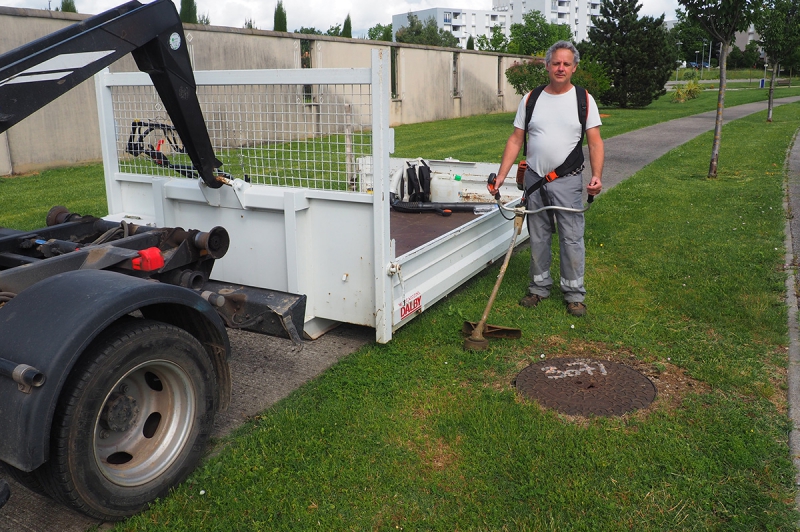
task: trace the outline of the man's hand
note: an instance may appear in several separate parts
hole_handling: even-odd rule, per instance
[[[597,176],[593,176],[587,186],[587,191],[589,195],[595,196],[600,193],[602,187],[602,183],[601,178]]]
[[[506,176],[501,177],[497,176],[493,184],[487,184],[487,189],[493,197],[499,190],[505,180]]]

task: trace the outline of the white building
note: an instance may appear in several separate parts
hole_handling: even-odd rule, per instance
[[[523,14],[533,10],[541,12],[550,23],[570,25],[575,42],[587,39],[588,28],[592,26],[591,17],[600,15],[600,0],[493,0],[492,11],[454,8],[434,8],[411,12],[423,23],[432,16],[439,27],[451,32],[458,38],[462,48],[465,48],[469,35],[476,39],[480,35],[490,36],[491,27],[500,26],[506,36],[510,38],[510,28],[512,24],[523,22]],[[392,16],[393,37],[401,27],[408,26],[408,12]]]

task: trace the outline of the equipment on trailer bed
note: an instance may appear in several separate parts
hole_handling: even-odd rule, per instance
[[[205,231],[146,226],[82,216],[59,206],[49,210],[45,228],[29,231],[0,228],[0,464],[18,481],[90,516],[115,521],[138,512],[187,477],[201,457],[217,411],[227,407],[231,389],[227,327],[283,336],[301,344],[306,297],[298,295],[208,280],[215,260],[225,256],[231,238],[221,226]],[[216,189],[230,182],[214,153],[195,90],[195,82],[178,13],[170,0],[158,0],[144,5],[134,0],[0,56],[0,134],[4,131],[128,53],[132,53],[139,69],[149,74],[173,124],[133,123],[129,145],[134,155],[143,154],[186,177],[201,178],[197,185]],[[141,142],[151,128],[158,128],[191,159],[192,165],[171,165],[158,149]],[[10,496],[7,483],[0,478],[0,507]]]

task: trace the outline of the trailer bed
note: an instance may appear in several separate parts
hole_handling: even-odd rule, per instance
[[[390,236],[395,242],[395,251],[397,256],[401,256],[423,246],[452,231],[465,225],[476,218],[476,215],[470,212],[459,212],[453,213],[449,216],[443,216],[432,213],[405,213],[392,211],[390,217]]]

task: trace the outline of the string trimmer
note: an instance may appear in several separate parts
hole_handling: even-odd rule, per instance
[[[521,329],[487,324],[486,321],[497,294],[514,249],[517,237],[521,232],[523,222],[526,214],[535,214],[547,210],[560,210],[579,213],[587,211],[594,198],[591,194],[588,198],[588,204],[582,209],[554,206],[548,206],[534,210],[525,210],[526,201],[524,195],[517,207],[512,208],[504,206],[500,200],[500,191],[495,191],[495,199],[501,211],[507,211],[514,214],[514,229],[511,241],[498,275],[497,279],[485,309],[479,322],[473,322],[465,321],[461,331],[469,335],[464,341],[464,349],[476,351],[486,349],[489,343],[487,338],[521,338]],[[491,186],[495,183],[496,174],[491,173],[488,181]]]

